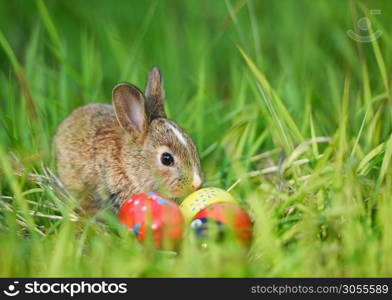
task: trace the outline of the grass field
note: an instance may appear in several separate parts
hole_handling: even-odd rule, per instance
[[[392,30],[392,4],[388,1],[318,1],[304,0],[260,1],[254,0],[190,1],[25,1],[0,1],[0,276],[48,276],[86,277],[108,276],[155,277],[200,276],[215,277],[392,276]],[[105,212],[96,217],[87,218],[76,214],[74,202],[60,200],[52,174],[55,170],[51,142],[57,126],[74,108],[90,102],[111,102],[111,88],[119,81],[128,81],[144,88],[147,70],[153,65],[159,65],[164,75],[168,114],[192,136],[199,150],[207,185],[228,189],[250,213],[254,222],[254,239],[248,251],[229,239],[224,245],[212,243],[207,250],[199,247],[191,234],[187,234],[178,254],[140,247],[117,223],[115,217]],[[369,42],[357,42],[346,33],[351,29],[360,36],[378,37]]]

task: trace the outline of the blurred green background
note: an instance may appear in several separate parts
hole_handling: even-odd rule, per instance
[[[317,1],[303,0],[260,1],[254,0],[196,1],[26,1],[0,1],[0,244],[0,276],[392,276],[392,195],[391,158],[392,154],[391,83],[392,61],[391,21],[392,3],[388,1]],[[76,107],[91,102],[110,103],[111,89],[118,81],[129,81],[144,89],[147,71],[153,65],[158,65],[163,73],[168,115],[192,136],[200,152],[207,185],[229,188],[251,215],[255,224],[255,237],[251,248],[245,251],[231,239],[228,246],[214,245],[207,251],[199,249],[192,237],[187,237],[179,254],[146,251],[122,233],[111,216],[103,223],[95,219],[69,219],[70,207],[56,196],[48,170],[55,172],[51,147],[52,137],[58,124]],[[361,36],[381,36],[366,43],[356,41],[347,34],[349,29]]]

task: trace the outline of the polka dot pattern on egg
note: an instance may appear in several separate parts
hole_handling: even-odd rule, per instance
[[[229,202],[236,203],[236,202],[230,193],[226,192],[225,190],[213,187],[208,188],[204,188],[197,191],[191,194],[181,203],[180,207],[184,215],[186,220],[189,221],[200,211],[211,204],[219,202]]]
[[[181,240],[184,227],[184,217],[178,205],[171,199],[153,192],[141,193],[130,196],[120,208],[118,214],[119,221],[139,242],[144,243],[147,239],[151,241],[155,247],[161,249],[165,248],[170,249],[176,247]]]

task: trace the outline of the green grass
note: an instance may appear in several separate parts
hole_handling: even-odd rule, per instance
[[[291,0],[273,1],[115,1],[70,1],[19,1],[0,1],[0,276],[130,276],[134,277],[213,276],[235,277],[308,276],[392,276],[392,101],[391,88],[392,60],[391,3],[387,1],[368,2]],[[228,189],[250,213],[254,222],[254,239],[248,252],[229,239],[225,245],[212,243],[208,250],[199,248],[191,235],[187,234],[178,254],[140,247],[117,223],[115,217],[104,212],[100,216],[89,218],[76,215],[73,202],[62,201],[55,195],[51,172],[55,172],[51,143],[57,125],[76,107],[91,102],[110,102],[111,90],[118,81],[128,81],[144,88],[147,69],[153,65],[159,65],[164,75],[169,117],[175,120],[192,136],[200,152],[207,185]],[[364,14],[370,18],[373,32],[382,31],[381,37],[370,43],[358,43],[348,37],[346,30],[358,31],[357,22]],[[370,9],[381,9],[381,15],[370,15]]]

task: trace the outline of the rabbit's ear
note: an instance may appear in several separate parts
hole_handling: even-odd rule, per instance
[[[147,131],[147,120],[145,110],[144,97],[141,91],[137,87],[132,85],[128,83],[120,83],[113,88],[112,97],[113,106],[117,120],[122,128],[127,131],[135,134],[137,138],[142,139],[145,135]]]
[[[149,122],[156,118],[162,117],[166,117],[164,109],[164,97],[163,80],[160,71],[158,67],[154,66],[150,70],[148,74],[147,83],[145,91],[146,99],[146,105],[147,113],[149,117]]]

